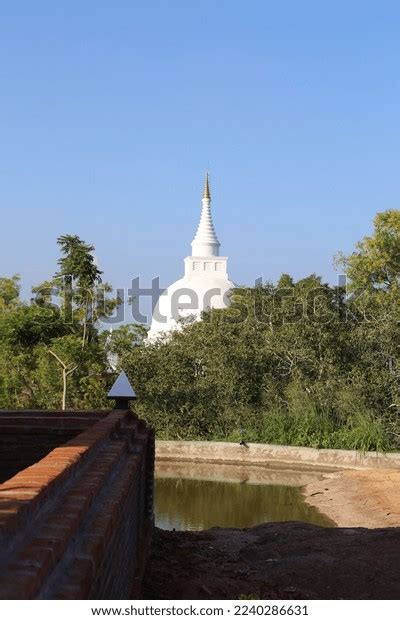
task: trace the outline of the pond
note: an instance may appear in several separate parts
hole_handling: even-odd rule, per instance
[[[162,462],[156,464],[156,481],[155,504],[156,526],[168,530],[202,530],[214,527],[248,527],[264,522],[297,520],[327,527],[335,526],[328,518],[304,502],[300,488],[312,480],[323,477],[321,472],[245,466]]]

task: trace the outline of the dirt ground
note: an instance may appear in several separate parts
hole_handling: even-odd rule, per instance
[[[302,490],[307,502],[329,516],[339,527],[359,527],[376,528],[400,526],[400,470],[380,469],[382,470],[348,470],[325,475],[324,479],[311,482]]]
[[[323,480],[311,482],[303,490],[307,502],[315,506],[338,524],[338,528],[325,528],[298,522],[268,523],[245,529],[229,529],[215,528],[201,532],[179,532],[155,531],[151,556],[144,579],[142,597],[149,599],[236,599],[242,596],[264,599],[400,599],[400,470],[350,470],[327,474]]]

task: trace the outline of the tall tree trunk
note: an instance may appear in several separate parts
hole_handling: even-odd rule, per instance
[[[67,372],[66,367],[64,367],[62,372],[63,376],[63,386],[62,405],[62,410],[65,411],[66,407],[67,386]]]
[[[87,291],[86,293],[86,297],[84,313],[83,331],[82,344],[82,350],[84,347],[86,342],[87,336],[87,329],[89,310],[89,295]]]
[[[58,361],[62,368],[63,391],[62,396],[62,410],[64,411],[66,408],[67,384],[67,377],[75,371],[78,366],[75,366],[68,370],[67,364],[61,360],[59,356],[54,352],[48,348],[48,352]]]
[[[87,305],[85,308],[84,319],[83,328],[82,345],[82,349],[84,348],[85,344],[86,337],[87,323]]]

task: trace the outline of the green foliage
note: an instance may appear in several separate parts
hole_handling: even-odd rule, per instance
[[[18,275],[14,275],[10,278],[4,277],[0,277],[0,310],[8,309],[14,307],[18,303],[20,290],[20,284],[19,286],[20,276]]]
[[[374,234],[366,237],[357,244],[356,250],[353,254],[346,258],[340,255],[338,262],[344,265],[352,284],[353,289],[360,288],[382,288],[389,289],[394,288],[398,289],[400,282],[400,210],[390,210],[377,214],[374,220]]]
[[[107,354],[102,337],[93,324],[99,316],[106,316],[111,313],[117,302],[107,296],[112,291],[109,284],[101,282],[100,271],[95,264],[92,254],[94,248],[75,236],[66,235],[58,239],[63,254],[59,261],[60,270],[54,278],[34,288],[36,298],[34,303],[26,304],[19,299],[19,277],[0,278],[0,407],[9,408],[58,408],[63,405],[74,408],[89,408],[107,406],[106,396],[108,387],[112,379],[109,372]],[[52,304],[51,295],[60,291],[60,305]],[[60,276],[68,283],[66,287],[60,288]],[[66,312],[65,304],[71,302],[72,313]],[[97,304],[91,304],[94,298]]]
[[[111,297],[111,286],[101,281],[101,273],[93,258],[94,247],[71,235],[58,238],[62,254],[56,276],[35,289],[37,303],[28,305],[19,300],[19,277],[0,278],[0,407],[59,407],[63,399],[68,407],[98,408],[107,406],[106,393],[113,379],[112,368],[126,370],[138,394],[137,412],[152,424],[161,438],[245,441],[363,450],[388,450],[400,448],[400,286],[400,211],[389,211],[376,215],[374,233],[360,242],[352,256],[341,259],[350,280],[350,296],[342,288],[329,286],[314,274],[295,282],[289,274],[283,274],[276,285],[270,283],[254,288],[239,287],[233,291],[230,309],[206,311],[201,322],[188,322],[183,329],[159,341],[144,344],[146,329],[137,325],[125,325],[111,332],[101,332],[96,320],[111,314],[118,302]],[[63,305],[59,308],[52,303],[52,289],[60,287],[60,277],[66,285],[61,291]]]
[[[147,334],[147,329],[143,326],[139,324],[128,324],[120,326],[118,329],[107,332],[103,332],[100,337],[106,352],[107,358],[113,360],[117,369],[122,371],[125,367],[127,358],[131,355],[133,348],[142,344]]]
[[[75,235],[63,235],[58,238],[57,242],[61,249],[62,256],[58,261],[60,269],[56,276],[65,278],[83,290],[93,287],[96,283],[101,283],[101,277],[102,271],[99,270],[95,262],[93,255],[95,248],[91,245],[86,243]]]
[[[400,448],[400,378],[399,363],[400,341],[400,300],[398,283],[399,275],[400,224],[399,211],[377,215],[374,234],[358,244],[356,253],[345,261],[354,294],[347,298],[344,289],[327,285],[315,274],[296,282],[285,273],[275,286],[269,282],[264,287],[235,289],[229,310],[213,310],[205,313],[202,321],[187,326],[167,339],[135,350],[126,359],[126,367],[138,391],[140,412],[154,425],[159,436],[165,438],[239,440],[308,446],[320,448],[345,448],[361,450],[387,450]]]

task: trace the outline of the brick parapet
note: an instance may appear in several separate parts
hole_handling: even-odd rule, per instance
[[[154,449],[154,436],[130,411],[112,411],[64,444],[56,448],[37,463],[21,471],[0,486],[0,598],[128,598],[144,565],[146,550],[141,543],[149,538],[153,521],[148,506],[152,499],[152,475],[148,464]]]

